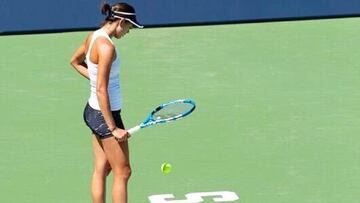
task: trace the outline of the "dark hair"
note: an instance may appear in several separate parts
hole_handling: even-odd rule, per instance
[[[112,12],[114,11],[131,13],[135,13],[135,9],[130,5],[126,3],[116,3],[112,5],[110,5],[106,3],[105,2],[102,6],[101,11],[102,14],[107,16],[106,17],[105,19],[101,24],[101,26],[105,25],[108,22],[112,22],[116,20],[118,20],[119,19],[114,17]]]

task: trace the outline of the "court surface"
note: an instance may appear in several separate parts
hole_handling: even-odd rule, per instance
[[[206,26],[162,28],[134,30],[122,40],[116,41],[122,61],[121,84],[125,100],[122,114],[127,128],[138,124],[155,105],[178,98],[193,98],[197,103],[197,109],[191,116],[176,123],[143,130],[130,139],[133,174],[129,186],[129,203],[150,203],[149,195],[156,198],[152,203],[175,202],[179,203],[212,202],[226,193],[206,193],[219,195],[205,197],[201,200],[190,200],[200,196],[199,192],[212,192],[227,191],[240,198],[232,202],[255,203],[346,203],[360,202],[360,51],[360,18]],[[92,158],[90,133],[83,123],[82,112],[89,94],[88,81],[79,76],[69,65],[70,56],[89,32],[70,32],[53,34],[1,36],[0,87],[1,125],[0,158],[0,202],[14,203],[90,203],[89,183],[92,170]],[[165,160],[173,165],[173,172],[164,176],[160,171],[160,166]],[[175,195],[165,201],[161,194]]]

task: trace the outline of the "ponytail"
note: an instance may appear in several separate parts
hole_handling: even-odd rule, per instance
[[[109,4],[105,3],[102,5],[101,12],[103,15],[111,16],[111,6]]]

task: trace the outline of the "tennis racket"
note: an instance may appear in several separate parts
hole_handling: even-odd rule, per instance
[[[189,99],[178,99],[180,100],[176,100],[166,103],[162,104],[154,109],[143,122],[136,126],[127,130],[130,135],[132,135],[140,130],[140,129],[159,124],[167,123],[181,119],[193,112],[196,106],[194,101],[193,101]]]

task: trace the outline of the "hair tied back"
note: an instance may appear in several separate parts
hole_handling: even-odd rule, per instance
[[[104,15],[108,16],[109,18],[111,15],[111,6],[109,4],[105,3],[104,3],[101,9],[101,13]]]

